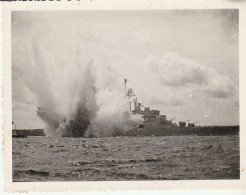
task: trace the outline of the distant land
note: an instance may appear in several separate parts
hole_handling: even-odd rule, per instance
[[[15,129],[13,130],[12,131],[12,137],[20,137],[35,136],[45,136],[44,129]]]

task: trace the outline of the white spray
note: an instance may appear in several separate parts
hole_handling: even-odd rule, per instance
[[[37,113],[40,118],[45,122],[45,134],[49,137],[78,137],[95,135],[93,136],[111,136],[120,135],[131,129],[134,122],[140,120],[131,116],[127,103],[127,99],[124,94],[124,90],[120,85],[111,90],[96,88],[96,70],[93,65],[92,61],[84,66],[75,61],[76,72],[73,67],[73,73],[69,78],[59,74],[57,80],[53,79],[54,76],[48,72],[40,54],[40,50],[33,45],[32,50],[33,54],[31,58],[32,69],[33,81],[35,82],[29,82],[29,86],[32,92],[36,95],[38,104]],[[64,81],[59,83],[59,79],[64,78],[68,79]],[[58,69],[58,65],[53,66]],[[58,73],[62,71],[57,70]]]

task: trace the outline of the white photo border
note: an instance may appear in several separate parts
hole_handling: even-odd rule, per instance
[[[11,192],[57,192],[88,191],[115,191],[119,190],[123,191],[136,190],[218,190],[234,189],[243,190],[246,186],[246,152],[246,133],[244,129],[246,129],[246,101],[242,101],[246,99],[246,78],[244,75],[246,72],[246,19],[246,1],[220,0],[142,0],[88,0],[84,1],[70,1],[20,2],[2,2],[3,11],[2,16],[3,46],[3,64],[2,68],[3,76],[3,84],[2,88],[3,92],[3,155],[4,191]],[[68,181],[64,182],[12,182],[12,135],[11,131],[12,117],[11,64],[11,11],[36,11],[59,10],[164,10],[167,9],[239,9],[239,84],[240,90],[239,94],[240,102],[240,179],[232,180],[202,180],[148,181],[110,181],[72,182]]]

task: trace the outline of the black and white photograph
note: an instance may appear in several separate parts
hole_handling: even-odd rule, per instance
[[[11,12],[12,106],[12,181],[17,182],[62,181],[114,181],[137,180],[197,180],[240,179],[239,118],[239,13],[237,9],[184,10],[157,10],[99,11],[15,11]]]
[[[245,104],[243,100],[246,96],[245,63],[244,47],[246,42],[245,31],[246,7],[227,1],[223,4],[220,0],[212,2],[198,1],[194,4],[182,4],[178,2],[162,1],[126,3],[120,0],[119,4],[102,0],[102,2],[54,2],[37,4],[37,2],[22,4],[15,2],[4,4],[3,13],[3,122],[3,160],[4,190],[10,192],[66,192],[132,190],[209,190],[244,189],[246,176],[246,159],[243,152],[246,148],[245,126]]]

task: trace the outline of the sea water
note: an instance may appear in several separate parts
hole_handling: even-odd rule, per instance
[[[13,138],[13,163],[13,181],[33,182],[34,181],[87,181],[120,180],[185,180],[208,179],[240,179],[239,162],[239,136],[169,136],[167,137],[113,137],[91,138],[53,138],[41,137]]]

